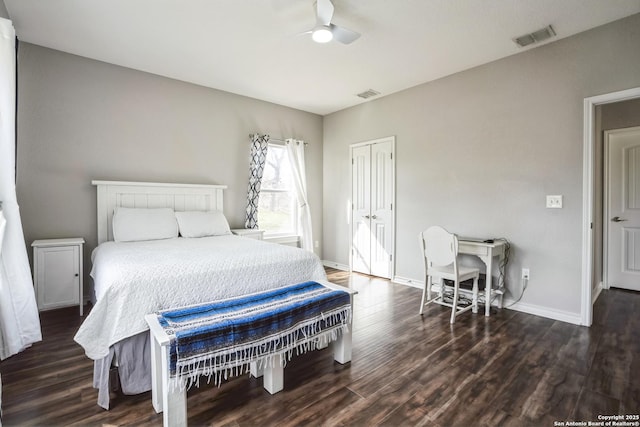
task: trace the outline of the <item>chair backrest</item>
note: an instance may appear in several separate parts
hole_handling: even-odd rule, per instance
[[[426,262],[435,267],[445,266],[456,263],[456,258],[458,254],[458,239],[456,235],[439,226],[433,226],[420,233],[423,251]]]

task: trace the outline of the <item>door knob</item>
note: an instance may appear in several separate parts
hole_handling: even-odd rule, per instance
[[[617,216],[616,216],[611,219],[612,222],[619,222],[628,221],[625,219],[621,218]]]
[[[370,216],[368,215],[364,215],[364,218],[369,219],[370,219]]]
[[[377,219],[377,216],[376,215],[372,215],[371,218],[373,219]]]

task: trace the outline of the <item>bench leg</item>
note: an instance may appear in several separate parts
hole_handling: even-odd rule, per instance
[[[162,370],[163,366],[162,361],[162,350],[160,345],[151,332],[151,365],[152,387],[152,404],[154,409],[157,413],[161,413],[163,409],[162,406]]]
[[[271,358],[270,362],[267,367],[264,368],[264,388],[271,394],[277,393],[283,389],[284,369],[281,364],[281,355],[276,355]]]
[[[176,427],[187,426],[187,412],[186,389],[181,387],[171,391],[168,390],[163,397],[164,402],[163,421],[163,427]]]
[[[264,366],[259,366],[258,362],[252,362],[250,365],[250,375],[256,378],[261,378],[264,374]]]
[[[341,336],[333,343],[334,360],[341,364],[344,364],[351,361],[352,351],[352,335],[350,327],[349,329],[343,332]]]
[[[329,345],[329,343],[330,339],[320,339],[316,345],[316,349],[319,350],[327,348]]]
[[[187,426],[187,412],[186,389],[182,383],[179,387],[170,387],[169,384],[170,377],[168,364],[169,360],[169,346],[161,346],[162,366],[162,373],[161,388],[163,416],[163,427]]]
[[[170,387],[169,382],[170,378],[169,373],[169,346],[161,346],[152,334],[151,337],[151,358],[152,380],[152,402],[154,410],[158,413],[163,412],[163,427],[187,426],[186,387]]]

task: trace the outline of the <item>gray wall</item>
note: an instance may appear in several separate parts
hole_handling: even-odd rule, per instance
[[[324,259],[348,265],[349,225],[345,219],[345,207],[350,195],[349,144],[396,135],[397,189],[396,275],[405,279],[423,280],[417,234],[432,224],[439,224],[459,234],[483,237],[505,237],[513,243],[508,272],[508,288],[517,297],[521,292],[520,271],[525,266],[532,272],[529,286],[522,300],[523,304],[576,317],[580,313],[581,285],[583,142],[583,101],[585,97],[640,86],[640,14],[626,19],[501,60],[326,116],[324,122]],[[564,196],[564,209],[545,209],[545,195],[560,194]],[[411,64],[397,64],[398,73]]]
[[[601,129],[602,131],[629,127],[640,126],[640,98],[631,100],[598,106],[597,109],[601,111]]]
[[[91,184],[92,179],[227,184],[224,210],[232,228],[244,225],[248,176],[249,133],[262,132],[277,136],[301,138],[308,142],[306,153],[308,181],[315,239],[322,240],[322,117],[288,108],[92,60],[21,42],[19,52],[17,191],[27,244],[35,239],[83,236],[88,243],[85,253],[85,268],[89,269],[89,254],[96,244],[96,190]]]
[[[0,0],[0,17],[7,19],[10,19],[8,12],[5,5],[4,0]]]

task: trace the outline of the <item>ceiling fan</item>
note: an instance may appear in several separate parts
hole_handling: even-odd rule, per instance
[[[331,23],[334,12],[334,7],[331,0],[317,0],[316,3],[317,9],[316,26],[306,33],[311,33],[312,39],[318,43],[325,43],[335,39],[335,40],[344,44],[349,44],[356,40],[360,37],[360,34],[346,28],[337,26]]]

